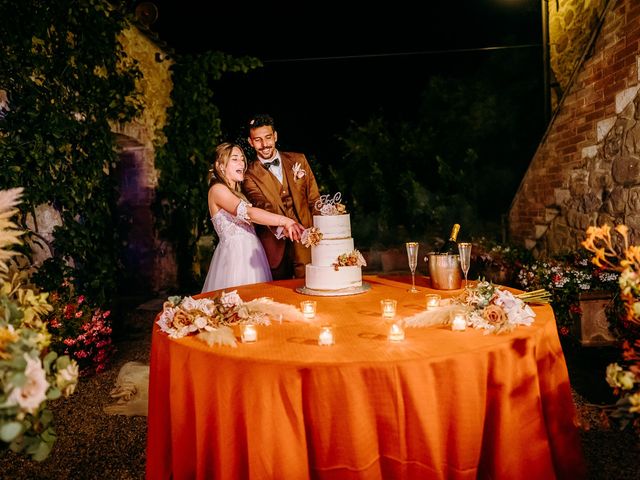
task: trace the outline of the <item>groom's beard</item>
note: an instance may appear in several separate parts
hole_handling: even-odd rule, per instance
[[[275,147],[271,146],[273,147],[265,147],[259,150],[257,150],[258,156],[263,160],[272,160],[275,155],[276,149],[275,151]]]

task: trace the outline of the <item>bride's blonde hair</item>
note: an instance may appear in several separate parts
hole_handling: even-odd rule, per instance
[[[244,162],[244,172],[247,168],[246,158],[242,149],[239,145],[229,142],[225,142],[220,144],[216,147],[215,158],[212,169],[210,169],[209,185],[210,187],[216,183],[223,183],[237,196],[246,201],[246,197],[242,194],[240,185],[237,181],[234,188],[232,187],[224,172],[228,163],[233,150],[233,148],[238,148],[242,155]]]

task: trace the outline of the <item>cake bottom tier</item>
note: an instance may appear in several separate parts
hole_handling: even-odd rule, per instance
[[[331,266],[315,266],[311,264],[306,264],[306,277],[305,284],[307,288],[315,290],[338,290],[346,288],[362,286],[362,268],[358,266],[349,266],[339,267],[337,271]]]

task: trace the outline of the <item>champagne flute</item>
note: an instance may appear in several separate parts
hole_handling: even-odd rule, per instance
[[[418,254],[418,250],[419,246],[418,242],[407,242],[406,245],[409,266],[412,276],[412,287],[408,291],[412,293],[417,293],[418,291],[415,286],[415,273],[417,265]]]
[[[471,243],[462,242],[458,244],[459,255],[460,261],[460,265],[465,277],[465,288],[467,288],[468,282],[467,276],[470,266],[471,253],[472,245]]]

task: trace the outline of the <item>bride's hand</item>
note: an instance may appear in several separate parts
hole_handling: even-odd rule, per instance
[[[291,219],[287,218],[283,226],[285,230],[287,237],[294,241],[299,241],[303,232],[304,232],[304,227],[298,223]]]

